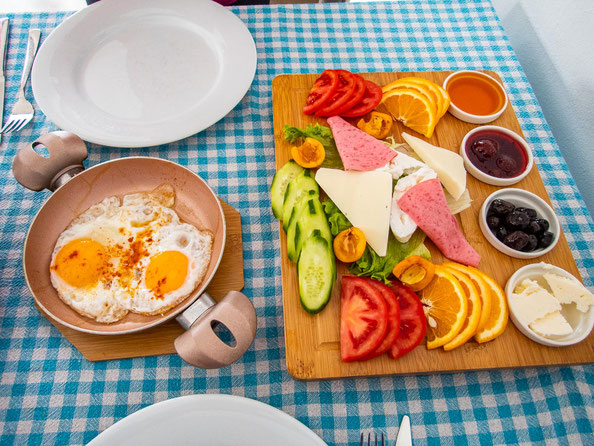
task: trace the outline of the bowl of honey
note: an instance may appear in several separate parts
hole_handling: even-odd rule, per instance
[[[457,118],[463,121],[474,124],[484,124],[495,120],[503,113],[508,104],[508,98],[503,86],[492,77],[482,72],[478,71],[463,70],[454,72],[447,77],[443,84],[443,88],[448,92],[451,101],[448,111]]]

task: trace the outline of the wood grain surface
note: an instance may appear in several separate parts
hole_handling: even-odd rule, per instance
[[[97,361],[159,355],[176,353],[174,346],[174,340],[185,331],[174,319],[147,330],[132,334],[108,336],[83,333],[62,325],[45,315],[41,309],[37,308],[89,361]],[[241,222],[241,217],[238,211],[224,201],[220,199],[225,217],[227,229],[225,249],[219,267],[207,289],[210,295],[219,302],[229,291],[234,290],[240,291],[244,286],[244,279]]]
[[[559,348],[547,347],[536,343],[523,336],[510,321],[504,334],[495,340],[484,344],[471,341],[453,351],[445,352],[441,349],[427,350],[424,343],[407,355],[397,360],[391,360],[386,355],[364,362],[342,363],[339,351],[340,276],[348,273],[346,266],[339,263],[337,280],[328,306],[320,314],[312,315],[305,312],[299,302],[296,266],[288,260],[285,234],[280,223],[281,259],[287,368],[292,376],[300,380],[307,380],[379,375],[416,374],[453,371],[570,364],[594,362],[594,335],[575,346]],[[467,184],[472,200],[472,207],[457,216],[460,226],[469,242],[483,256],[479,268],[496,279],[504,287],[507,279],[519,268],[529,263],[544,262],[556,265],[581,278],[566,239],[563,233],[556,247],[549,253],[533,260],[514,259],[499,252],[484,238],[478,224],[479,210],[485,198],[499,188],[482,183],[468,175]],[[290,144],[284,140],[283,126],[287,124],[303,128],[312,122],[327,125],[325,119],[303,115],[302,107],[317,74],[277,76],[272,82],[275,149],[277,170],[290,159]],[[463,122],[446,113],[437,126],[434,134],[428,142],[457,152],[465,133],[478,126]],[[441,85],[450,72],[421,72],[417,73],[363,73],[364,78],[371,80],[382,86],[401,77],[412,75],[427,78]],[[529,190],[551,203],[535,164],[529,175],[513,187]],[[502,126],[522,135],[522,130],[510,104],[500,118],[489,124]],[[402,142],[401,131],[422,136],[396,122],[392,133],[397,142]],[[439,264],[445,259],[427,238],[433,262]],[[499,80],[499,76],[492,72],[486,72]]]

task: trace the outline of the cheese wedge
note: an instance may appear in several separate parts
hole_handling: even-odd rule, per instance
[[[460,198],[466,188],[466,172],[463,159],[460,155],[450,150],[432,145],[423,140],[403,132],[402,137],[422,160],[426,164],[436,172],[440,181],[451,196],[456,200]]]
[[[543,276],[551,289],[553,295],[563,304],[568,304],[575,302],[578,310],[584,312],[588,311],[591,305],[594,305],[594,295],[587,290],[583,285],[572,279],[555,274],[549,273],[545,273]]]
[[[562,307],[557,299],[535,281],[530,279],[525,279],[514,291],[510,297],[510,304],[513,308],[515,317],[523,324],[527,326],[539,319],[543,318],[547,315],[554,312],[560,311]]]
[[[329,197],[353,225],[363,231],[369,244],[379,256],[385,256],[387,251],[392,193],[392,176],[387,172],[358,172],[324,168],[320,168],[316,173],[315,180]]]
[[[529,325],[530,329],[539,335],[544,337],[557,336],[562,336],[570,334],[574,331],[571,326],[562,315],[559,311],[555,311],[546,315],[542,318],[537,319]]]

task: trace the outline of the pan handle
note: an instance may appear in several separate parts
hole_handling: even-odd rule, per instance
[[[199,318],[193,323],[189,329],[175,340],[175,348],[178,353],[186,362],[197,367],[207,369],[214,369],[227,366],[239,359],[251,345],[256,335],[257,319],[255,310],[251,302],[244,294],[237,291],[230,291],[218,304],[209,306]],[[232,334],[235,340],[235,345],[231,346],[222,341],[214,331],[214,326],[223,323]],[[194,305],[198,304],[204,296],[201,296]],[[207,304],[200,304],[203,308]],[[177,320],[184,325],[183,321]],[[190,311],[192,307],[185,311]]]
[[[45,188],[53,191],[65,183],[75,175],[84,170],[83,161],[87,158],[88,154],[85,144],[81,138],[72,133],[64,131],[57,131],[42,135],[32,143],[23,147],[14,158],[12,168],[15,179],[23,186],[34,191],[39,191]],[[39,145],[44,146],[50,156],[44,157],[35,151],[35,147]]]

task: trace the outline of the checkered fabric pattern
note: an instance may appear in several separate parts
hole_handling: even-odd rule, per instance
[[[289,377],[285,363],[278,226],[271,214],[268,191],[275,168],[273,142],[271,81],[278,74],[319,72],[325,68],[343,68],[358,72],[472,69],[490,69],[500,73],[528,140],[534,149],[537,163],[586,284],[594,285],[594,226],[524,74],[489,1],[425,1],[403,0],[391,3],[232,7],[252,32],[258,50],[258,68],[253,85],[239,105],[222,120],[201,133],[175,143],[144,149],[117,149],[89,144],[89,165],[123,156],[146,155],[170,159],[198,172],[219,195],[242,213],[246,293],[253,301],[260,319],[255,343],[238,363],[218,371],[205,371],[188,366],[176,355],[90,363],[36,310],[22,274],[21,253],[27,229],[49,192],[33,193],[18,185],[10,172],[12,160],[19,146],[55,128],[37,108],[33,123],[19,133],[4,138],[0,152],[0,444],[82,444],[127,415],[153,403],[187,394],[228,393],[253,398],[278,408],[302,421],[330,445],[358,444],[360,431],[384,431],[393,443],[401,416],[410,414],[415,445],[430,444],[592,444],[594,366],[526,369],[302,383]],[[24,57],[27,28],[38,27],[45,38],[68,14],[11,15],[5,114],[12,108]]]

